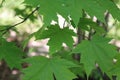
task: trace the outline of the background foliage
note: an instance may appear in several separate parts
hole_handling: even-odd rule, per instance
[[[0,52],[0,80],[120,80],[120,56],[119,52],[120,44],[119,46],[120,32],[119,34],[120,26],[120,11],[119,7],[120,1],[118,0],[54,0],[50,1],[46,0],[1,0],[0,11]]]

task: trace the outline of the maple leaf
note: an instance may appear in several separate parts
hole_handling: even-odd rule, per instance
[[[62,15],[67,21],[69,15],[73,20],[76,25],[78,24],[80,16],[81,18],[82,16],[83,10],[85,10],[89,15],[93,17],[94,16],[95,16],[100,20],[104,22],[104,13],[108,10],[113,16],[113,17],[118,19],[119,21],[120,19],[120,15],[119,17],[120,11],[119,9],[112,1],[108,0],[51,0],[53,1],[49,0],[51,1],[45,0],[25,0],[24,2],[31,5],[35,7],[39,5],[40,5],[41,8],[40,8],[39,12],[43,15],[44,19],[44,21],[45,25],[49,25],[52,20],[56,20],[57,22],[57,16],[56,18],[57,14],[58,14]]]
[[[104,13],[106,10],[106,8],[103,8],[103,7],[99,5],[99,3],[100,1],[101,3],[101,0],[100,0],[99,1],[98,3],[98,1],[98,0],[85,0],[81,0],[82,3],[81,4],[83,9],[91,16],[96,16],[99,20],[104,21]],[[106,4],[107,4],[107,3],[106,2]]]
[[[84,10],[91,16],[95,16],[100,20],[104,22],[104,14],[107,10],[108,11],[112,14],[113,17],[119,20],[120,20],[120,15],[119,17],[120,11],[120,10],[115,4],[115,3],[110,0],[79,0],[82,2],[81,5]]]
[[[107,73],[108,69],[109,71],[110,69],[113,65],[113,59],[115,55],[116,53],[117,55],[117,52],[114,46],[113,46],[109,44],[108,45],[109,39],[104,38],[99,36],[94,36],[92,40],[90,41],[86,40],[82,41],[83,42],[79,44],[73,51],[73,53],[80,53],[81,55],[81,63],[83,63],[85,67],[85,69],[88,75],[89,75],[91,71],[95,66],[96,63],[99,65],[102,70],[102,71]]]
[[[62,3],[61,1],[57,0],[52,1],[48,0],[50,1],[46,0],[25,0],[25,3],[27,3],[35,7],[39,5],[41,7],[39,11],[43,16],[44,17],[44,21],[45,25],[49,25],[49,22],[50,24],[52,20],[56,20],[57,22],[57,14],[59,10],[62,11],[63,10]],[[33,2],[34,2],[34,3],[33,4]]]
[[[62,29],[57,25],[53,25],[49,27],[48,28],[48,29],[43,31],[42,33],[38,32],[36,34],[36,39],[41,39],[50,38],[48,42],[48,44],[50,47],[49,51],[50,49],[50,53],[54,53],[59,50],[61,49],[63,43],[65,43],[68,47],[72,48],[73,46],[74,41],[73,40],[72,36],[76,36],[76,34],[71,30],[67,27],[66,27]]]
[[[83,3],[79,0],[63,0],[63,2],[64,6],[62,7],[64,7],[63,11],[64,9],[64,15],[62,10],[62,13],[60,10],[59,13],[64,17],[65,17],[65,19],[67,18],[65,16],[70,16],[74,22],[77,27],[80,17],[82,17],[83,10],[81,9],[83,9],[81,5]],[[66,14],[67,15],[65,15],[65,14]]]
[[[5,40],[0,38],[1,39],[0,42],[0,60],[4,59],[7,63],[10,68],[21,68],[21,61],[23,53],[19,48],[14,45],[14,43],[5,41]]]
[[[109,12],[112,14],[113,18],[118,19],[120,22],[120,15],[119,17],[120,11],[120,10],[113,1],[109,0],[97,0],[99,6],[103,7],[101,8],[106,8],[108,11]]]
[[[57,22],[57,14],[58,14],[62,15],[67,21],[69,19],[68,16],[72,16],[70,17],[73,18],[75,24],[76,22],[76,26],[78,24],[80,16],[82,16],[81,9],[82,11],[82,8],[79,3],[80,3],[80,0],[54,0],[50,1],[46,0],[25,0],[24,2],[31,5],[35,7],[39,5],[41,6],[39,7],[41,7],[39,11],[40,13],[41,14],[42,14],[44,18],[44,22],[47,27],[52,20],[56,20]]]
[[[97,33],[101,35],[101,34],[106,32],[104,31],[103,27],[100,26],[96,23],[91,20],[93,19],[84,18],[80,18],[79,24],[81,24],[77,26],[84,30],[90,31],[90,28],[94,29]]]
[[[59,80],[72,80],[72,79],[77,77],[67,68],[76,67],[77,65],[71,62],[64,59],[56,58],[57,57],[53,58],[48,58],[41,56],[37,56],[29,58],[28,58],[23,61],[30,63],[30,66],[27,68],[23,70],[24,75],[25,74],[23,78],[23,80],[54,80],[54,77],[55,76],[56,79]],[[54,76],[52,75],[54,74]]]

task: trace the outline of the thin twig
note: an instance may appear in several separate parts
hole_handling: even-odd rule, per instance
[[[5,29],[1,30],[0,29],[0,33],[2,31],[6,31],[2,34],[4,34],[9,30],[18,25],[23,23],[32,15],[39,9],[39,6],[34,9],[36,10],[34,10],[25,18],[20,22],[13,25]]]

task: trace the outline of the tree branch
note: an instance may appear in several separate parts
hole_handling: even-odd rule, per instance
[[[3,34],[3,35],[9,30],[18,25],[23,23],[32,15],[39,9],[39,6],[37,7],[25,18],[20,22],[15,24],[11,26],[6,28],[7,29],[0,30],[1,33],[1,31],[5,31]]]

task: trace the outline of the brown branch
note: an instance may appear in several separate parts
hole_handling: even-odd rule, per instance
[[[34,9],[36,10],[34,10],[25,18],[20,22],[13,25],[5,29],[1,30],[0,29],[0,33],[1,31],[5,31],[3,34],[3,35],[9,30],[18,25],[23,23],[32,15],[39,9],[39,6]]]

